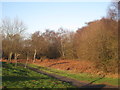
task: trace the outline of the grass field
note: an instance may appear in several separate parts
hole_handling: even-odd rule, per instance
[[[37,66],[32,64],[28,64],[31,66],[35,68],[37,68],[46,72],[53,73],[63,76],[65,76],[78,80],[88,82],[88,83],[94,81],[93,83],[96,84],[106,84],[111,85],[118,86],[119,82],[118,84],[118,78],[109,78],[107,77],[100,79],[99,80],[100,76],[99,75],[95,75],[84,73],[74,74],[76,73],[69,73],[65,71],[55,69],[51,68],[44,67],[42,66]]]
[[[19,66],[15,67],[15,65],[13,63],[9,64],[8,64],[4,62],[2,64],[3,68],[2,69],[3,74],[2,72],[2,87],[5,88],[73,88],[75,87],[69,84],[70,83],[63,82],[53,78],[46,75],[40,74],[30,70],[26,68],[20,67]]]

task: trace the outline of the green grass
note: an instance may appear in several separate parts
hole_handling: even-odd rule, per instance
[[[35,68],[37,68],[41,70],[46,72],[53,73],[63,76],[65,76],[78,80],[88,82],[88,83],[93,81],[96,80],[96,81],[92,83],[97,84],[105,84],[117,86],[119,85],[118,80],[118,78],[109,78],[107,77],[100,79],[99,80],[100,76],[96,75],[94,75],[86,73],[81,73],[77,74],[64,71],[51,68],[44,67],[42,66],[38,66],[31,64],[28,65],[31,66]]]
[[[20,66],[15,67],[15,65],[13,63],[9,64],[8,64],[4,62],[1,64],[3,65],[2,72],[2,85],[3,87],[12,88],[73,88],[75,87],[69,84],[70,83],[63,82],[53,78],[46,75],[40,74],[31,70],[27,69],[28,68],[18,67]]]

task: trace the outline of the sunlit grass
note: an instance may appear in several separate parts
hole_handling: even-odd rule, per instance
[[[100,80],[101,76],[97,75],[90,74],[86,73],[78,73],[80,74],[72,73],[68,72],[56,69],[44,67],[43,66],[39,66],[31,64],[28,65],[31,66],[35,68],[37,68],[43,71],[56,74],[63,76],[65,76],[78,80],[85,82],[84,81],[88,83],[93,82],[91,81],[96,81],[92,83],[97,84],[106,84],[118,86],[119,85],[118,80],[118,78],[111,78],[105,77],[101,79]]]
[[[3,69],[2,78],[2,85],[3,87],[12,88],[71,88],[75,87],[69,84],[70,83],[63,82],[53,78],[46,75],[40,74],[31,70],[19,66],[15,67],[15,66],[12,62],[11,64],[3,63],[3,66],[2,71]]]

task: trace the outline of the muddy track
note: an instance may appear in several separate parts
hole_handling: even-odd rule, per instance
[[[33,68],[33,67],[27,66],[28,69],[32,70],[38,73],[39,73],[50,76],[51,77],[58,79],[65,82],[70,83],[71,85],[76,86],[77,88],[98,88],[98,89],[102,90],[103,88],[113,88],[114,90],[119,90],[118,87],[115,87],[115,86],[105,85],[105,84],[92,84],[94,81],[91,82],[89,83],[85,83],[78,80],[72,79],[64,76],[60,76],[61,75],[51,74],[51,73],[47,73],[47,72],[45,72],[38,69],[37,68]],[[24,67],[24,64],[19,63],[18,66],[21,66]],[[95,81],[96,81],[96,80]]]

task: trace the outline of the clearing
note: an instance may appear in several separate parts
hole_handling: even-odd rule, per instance
[[[94,74],[98,71],[96,70],[95,69],[93,73],[91,73],[92,68],[93,70],[94,68],[94,64],[89,62],[85,63],[87,62],[80,61],[74,60],[76,61],[70,60],[49,60],[47,59],[41,62],[40,60],[36,60],[36,62],[34,63],[32,63],[32,60],[29,60],[29,64],[28,65],[32,67],[37,68],[39,70],[45,71],[45,72],[58,75],[63,76],[76,80],[82,81],[83,83],[90,84],[88,83],[93,84],[98,84],[106,86],[106,85],[108,86],[115,87],[113,86],[117,87],[119,83],[118,82],[118,76],[116,75],[107,75],[106,77],[102,78],[103,75],[98,75]],[[18,62],[23,63],[25,63],[25,60],[18,60]],[[14,60],[11,62],[15,62]],[[83,64],[87,63],[86,64],[86,65]]]
[[[3,62],[2,65],[3,66],[2,71],[3,69],[2,78],[2,84],[3,88],[74,88],[74,86],[70,85],[70,84],[59,80],[48,76],[46,75],[41,74],[34,71],[30,70],[26,68],[21,67],[19,66],[15,67],[14,63],[8,64],[5,62]]]

